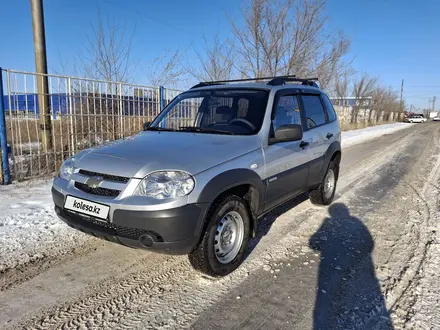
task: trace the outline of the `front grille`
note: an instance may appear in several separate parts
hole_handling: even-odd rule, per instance
[[[75,187],[80,190],[90,194],[104,196],[112,197],[116,197],[120,194],[120,190],[109,189],[105,188],[98,187],[96,188],[92,188],[85,184],[79,182],[75,182]]]
[[[80,168],[79,173],[88,176],[100,176],[104,178],[106,180],[114,181],[123,183],[127,183],[129,180],[129,178],[120,176],[105,174],[94,172],[89,171],[81,169]]]
[[[98,231],[106,233],[107,235],[116,236],[122,237],[135,240],[139,240],[140,236],[148,232],[147,230],[134,228],[130,228],[98,220],[95,218],[86,216],[82,216],[73,211],[63,210],[67,215],[74,220],[79,221],[87,221],[92,230],[94,229]]]

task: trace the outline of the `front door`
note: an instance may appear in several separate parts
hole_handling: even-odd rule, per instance
[[[308,178],[308,163],[310,159],[308,148],[302,141],[294,141],[292,142],[281,142],[268,145],[264,150],[266,161],[266,183],[267,187],[266,194],[265,209],[267,210],[281,203],[289,198],[302,192],[306,189]],[[290,124],[302,124],[301,111],[297,94],[286,95],[282,94],[277,96],[272,116],[272,124],[270,137],[279,126]]]

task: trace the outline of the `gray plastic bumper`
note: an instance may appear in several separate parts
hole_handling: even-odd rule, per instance
[[[167,210],[147,211],[115,210],[113,216],[113,222],[104,221],[91,217],[82,215],[78,213],[69,211],[63,208],[65,196],[52,187],[52,195],[57,215],[70,226],[88,234],[130,247],[147,249],[170,254],[188,254],[197,246],[203,226],[205,217],[209,204],[191,204],[181,207]]]

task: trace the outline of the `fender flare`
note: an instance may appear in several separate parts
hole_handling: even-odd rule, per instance
[[[334,141],[329,147],[326,152],[325,157],[324,165],[324,169],[326,172],[330,164],[330,162],[335,154],[338,153],[341,155],[342,155],[341,150],[341,145],[339,141]],[[341,156],[340,156],[338,161],[340,162]],[[325,171],[324,174],[325,176]]]
[[[266,191],[266,187],[260,176],[255,172],[249,169],[242,168],[240,169],[232,169],[219,174],[211,179],[205,186],[200,193],[197,203],[207,203],[211,204],[222,194],[228,190],[243,185],[250,185],[251,187],[249,198],[245,198],[248,202],[251,213],[251,217],[253,230],[255,234],[256,226],[257,216],[262,213],[264,205],[264,200]]]
[[[202,190],[197,201],[199,203],[212,203],[216,198],[229,189],[242,185],[250,185],[255,188],[258,193],[258,199],[254,202],[258,203],[256,210],[259,210],[263,207],[266,188],[262,180],[258,174],[252,170],[242,168],[244,169],[237,169],[229,170],[219,174],[211,179]]]

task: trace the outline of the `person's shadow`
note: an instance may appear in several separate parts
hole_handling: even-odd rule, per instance
[[[313,325],[313,330],[324,329],[393,329],[393,325],[382,294],[380,288],[379,282],[376,276],[371,254],[373,250],[374,244],[372,237],[367,228],[360,219],[351,216],[346,206],[341,203],[335,203],[329,207],[330,217],[324,219],[321,226],[309,240],[309,244],[312,249],[320,252],[320,260]]]

